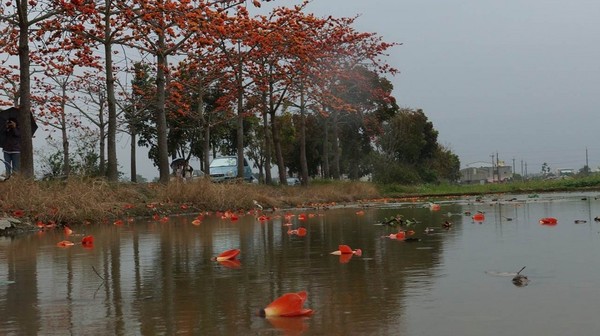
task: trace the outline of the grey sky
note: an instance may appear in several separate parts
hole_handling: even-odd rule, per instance
[[[379,33],[386,41],[404,43],[390,52],[389,63],[400,70],[400,74],[392,78],[398,103],[403,107],[422,108],[439,133],[439,141],[448,146],[460,157],[462,167],[477,161],[491,161],[491,155],[497,153],[509,166],[515,158],[516,172],[520,172],[520,160],[526,161],[529,173],[540,173],[542,162],[547,162],[551,168],[581,168],[585,163],[585,152],[587,146],[590,166],[593,170],[600,165],[600,146],[597,142],[598,117],[596,112],[600,104],[600,2],[580,0],[566,1],[538,0],[479,0],[457,1],[431,0],[314,0],[308,7],[318,15],[350,16],[361,15],[356,24],[356,30]]]
[[[540,173],[543,161],[553,168],[583,168],[587,146],[590,167],[595,170],[600,164],[600,147],[597,130],[600,119],[596,113],[600,103],[600,1],[588,0],[557,1],[553,0],[470,0],[461,1],[437,0],[313,0],[308,9],[319,16],[350,17],[360,15],[355,25],[356,30],[377,33],[386,41],[404,43],[391,49],[388,62],[401,72],[391,79],[395,88],[394,94],[401,107],[422,108],[439,133],[439,142],[451,148],[460,158],[462,167],[481,165],[480,161],[490,162],[492,153],[510,165],[515,160],[516,172],[521,173],[521,161],[526,162],[528,173]],[[138,154],[138,172],[149,180],[158,175],[157,168],[150,163],[144,150]],[[119,136],[119,168],[129,176],[128,136]],[[301,1],[275,0],[274,5],[297,4]]]

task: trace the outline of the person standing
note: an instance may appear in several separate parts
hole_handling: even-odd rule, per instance
[[[15,172],[18,172],[20,168],[20,140],[21,136],[20,131],[16,118],[10,117],[6,123],[4,133],[5,131],[5,140],[3,144],[2,144],[7,177],[11,175]]]

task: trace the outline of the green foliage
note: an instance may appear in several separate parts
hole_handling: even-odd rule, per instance
[[[384,131],[377,141],[380,155],[373,160],[373,180],[378,183],[401,183],[406,184],[429,183],[438,183],[442,181],[457,181],[460,175],[460,162],[457,156],[448,149],[437,143],[437,132],[422,110],[401,109],[384,127]]]
[[[97,150],[93,144],[96,140],[89,138],[88,139],[82,138],[76,144],[74,152],[69,155],[70,173],[73,176],[92,177],[96,177],[100,176],[99,157]],[[51,179],[63,177],[64,156],[62,150],[56,150],[56,151],[47,155],[42,157],[41,163],[42,173],[44,178]]]
[[[412,166],[395,161],[383,159],[375,160],[373,167],[373,181],[379,184],[403,184],[410,185],[418,183],[422,180],[421,179],[416,169]]]

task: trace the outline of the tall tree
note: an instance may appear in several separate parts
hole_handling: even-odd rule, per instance
[[[53,0],[41,1],[16,0],[0,2],[0,50],[10,55],[18,56],[19,72],[19,121],[21,133],[21,162],[20,173],[27,178],[34,178],[34,172],[31,118],[32,111],[31,90],[31,67],[36,64],[36,59],[41,51],[37,47],[46,48],[45,44],[39,42],[47,38],[47,25],[56,19],[65,10],[63,1]]]

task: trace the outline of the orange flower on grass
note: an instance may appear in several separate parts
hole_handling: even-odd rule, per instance
[[[19,209],[20,210],[15,210],[12,212],[12,216],[16,218],[20,218],[24,216],[25,214],[25,212],[24,211]]]
[[[297,293],[287,293],[281,296],[259,311],[259,316],[264,317],[295,317],[308,316],[314,313],[312,309],[303,308],[305,302],[307,298],[307,294],[305,290]]]

